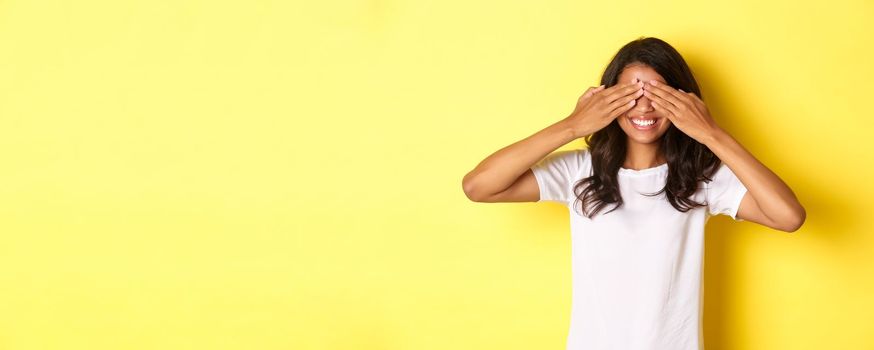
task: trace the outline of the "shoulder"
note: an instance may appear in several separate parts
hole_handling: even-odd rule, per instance
[[[711,181],[705,181],[703,187],[708,198],[712,199],[737,194],[745,189],[744,185],[731,169],[724,163],[720,163],[710,177]]]
[[[737,221],[744,221],[736,216],[747,190],[745,186],[725,163],[721,163],[717,168],[711,178],[712,180],[705,184],[708,209],[708,212],[713,215],[729,215]]]
[[[729,181],[736,177],[735,175],[729,167],[724,163],[720,162],[713,171],[709,181],[704,181],[706,187],[708,188],[717,187],[724,184]]]
[[[547,178],[551,174],[560,178],[565,182],[571,182],[577,179],[589,176],[591,167],[591,162],[589,153],[587,149],[571,149],[553,152],[534,164],[531,168],[537,178]]]
[[[589,150],[585,149],[572,149],[568,150],[557,151],[550,154],[537,163],[541,166],[551,164],[555,164],[560,165],[569,171],[574,172],[588,168],[591,163]]]

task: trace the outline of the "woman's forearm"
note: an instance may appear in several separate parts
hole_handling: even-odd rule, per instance
[[[730,168],[737,178],[741,181],[755,201],[762,213],[772,221],[786,227],[798,226],[804,221],[806,214],[804,209],[789,186],[785,183],[773,172],[758,160],[724,129],[717,128],[708,139],[706,146]]]
[[[479,196],[485,196],[501,192],[510,187],[520,176],[537,162],[562,146],[580,137],[565,118],[523,139],[501,149],[488,156],[463,178],[463,185],[467,193],[475,193]]]

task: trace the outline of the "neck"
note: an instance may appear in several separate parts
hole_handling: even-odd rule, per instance
[[[651,168],[666,163],[666,160],[660,150],[660,143],[644,144],[629,142],[627,146],[626,158],[622,168],[637,170]]]

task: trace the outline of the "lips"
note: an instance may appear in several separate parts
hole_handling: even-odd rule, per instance
[[[659,118],[649,116],[639,115],[637,116],[633,116],[629,118],[629,122],[635,129],[642,130],[647,130],[654,129],[659,123]],[[647,122],[652,121],[652,125],[642,126],[634,123],[635,119],[637,121],[645,121]]]

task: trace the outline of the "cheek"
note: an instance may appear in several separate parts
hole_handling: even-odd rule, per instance
[[[618,121],[621,127],[622,126],[624,128],[632,128],[631,123],[630,123],[625,115],[622,115]]]
[[[660,132],[662,135],[668,131],[671,127],[672,123],[669,120],[665,119],[664,123],[660,130]]]

